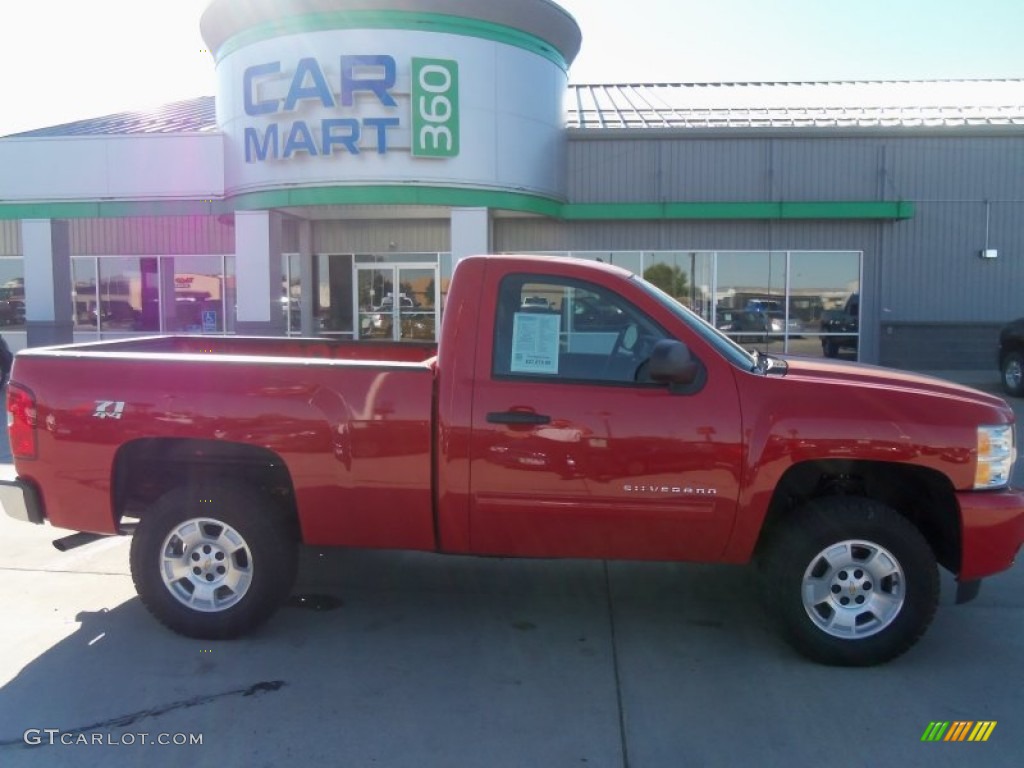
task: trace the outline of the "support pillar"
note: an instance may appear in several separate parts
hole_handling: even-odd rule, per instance
[[[487,254],[492,252],[492,230],[489,208],[452,208],[450,222],[451,230],[451,252],[453,269],[459,260],[471,255]]]
[[[281,215],[271,211],[240,211],[235,213],[235,264],[237,296],[236,332],[241,335],[283,336],[286,332],[286,323],[281,301],[284,276],[282,268],[282,220]]]
[[[29,219],[20,221],[24,263],[25,296],[27,343],[28,347],[69,343],[73,342],[72,298],[69,226],[67,220]]]

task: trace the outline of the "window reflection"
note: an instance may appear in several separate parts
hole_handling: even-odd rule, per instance
[[[159,313],[151,306],[158,298],[158,287],[155,274],[156,259],[143,260],[136,258],[99,259],[98,301],[94,301],[91,309],[98,331],[159,331]],[[144,302],[147,310],[145,320],[143,310]]]
[[[160,332],[221,333],[225,331],[229,284],[225,279],[224,256],[139,257],[77,257],[72,259],[72,281],[73,321],[75,330],[105,333],[155,333]]]
[[[224,331],[225,302],[224,297],[224,281],[221,272],[221,258],[217,256],[200,257],[177,257],[165,260],[165,268],[173,264],[174,308],[172,315],[165,323],[165,329],[190,333],[220,333]]]
[[[711,293],[712,255],[707,253],[691,252],[661,252],[645,254],[642,277],[659,288],[682,304],[708,321],[712,318],[712,297]]]

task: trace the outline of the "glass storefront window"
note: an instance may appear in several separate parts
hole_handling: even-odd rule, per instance
[[[551,256],[569,256],[617,264],[637,273],[746,347],[772,353],[857,359],[860,335],[859,295],[862,253],[858,251],[788,251],[768,252],[660,251],[642,252],[565,251],[544,253]]]
[[[295,253],[282,255],[282,271],[283,277],[281,303],[281,308],[285,318],[287,335],[301,335],[302,331],[301,310],[301,274],[300,255]]]
[[[99,260],[98,302],[94,304],[93,311],[97,320],[97,327],[100,332],[117,331],[159,331],[159,318],[158,301],[159,281],[156,269],[156,259],[122,258],[106,258]]]
[[[791,344],[791,352],[802,354],[822,354],[827,357],[857,359],[859,344],[859,303],[861,266],[859,254],[830,252],[819,253],[802,252],[790,254],[790,288],[792,312],[802,323],[806,331],[805,339],[797,344]]]
[[[81,331],[98,330],[97,313],[96,271],[97,267],[96,260],[91,258],[85,259],[72,259],[72,274],[73,288],[72,297],[74,308],[73,316],[74,328]]]
[[[653,252],[644,254],[642,277],[674,298],[689,309],[710,321],[712,317],[712,254],[697,252]]]
[[[783,252],[728,252],[717,254],[716,308],[715,325],[742,345],[767,351],[782,353],[785,348],[787,303],[786,292],[786,274],[787,254]]]
[[[224,297],[223,260],[220,256],[179,256],[164,258],[165,264],[173,261],[174,275],[174,306],[173,320],[166,321],[164,330],[191,333],[221,333],[225,331],[224,323],[226,312]]]
[[[155,333],[159,332],[220,333],[233,330],[232,316],[234,307],[233,280],[226,278],[224,256],[122,257],[76,257],[71,260],[72,278],[73,323],[76,331],[106,333]]]

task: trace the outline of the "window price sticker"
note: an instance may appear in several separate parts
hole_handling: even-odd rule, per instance
[[[514,318],[511,372],[554,375],[558,375],[558,360],[560,319],[559,315],[550,315],[526,313],[515,313]]]

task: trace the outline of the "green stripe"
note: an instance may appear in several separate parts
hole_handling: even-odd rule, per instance
[[[406,185],[396,186],[379,185],[367,186],[299,188],[248,193],[233,198],[235,210],[260,210],[299,206],[344,205],[415,205],[457,207],[485,207],[494,209],[533,213],[558,219],[563,206],[558,201],[541,196],[512,192]]]
[[[906,201],[892,202],[854,201],[613,203],[564,203],[549,197],[516,192],[407,185],[367,185],[297,188],[247,193],[223,200],[78,202],[0,204],[0,219],[66,218],[111,218],[137,216],[215,215],[241,210],[260,210],[305,206],[348,205],[417,205],[451,207],[480,207],[534,214],[567,221],[756,220],[905,220],[915,217],[915,204]]]
[[[208,200],[151,201],[54,202],[50,203],[0,204],[0,219],[67,219],[90,218],[114,218],[140,216],[174,216],[231,214],[235,209],[229,200]]]
[[[942,739],[950,724],[950,722],[934,721],[929,724],[921,738],[921,741],[938,741]]]
[[[487,40],[521,48],[549,59],[564,71],[568,71],[568,65],[562,52],[549,42],[524,31],[495,23],[443,14],[392,10],[380,11],[362,10],[323,12],[265,22],[236,34],[224,41],[213,54],[218,63],[225,57],[249,45],[287,35],[333,30],[397,29],[457,35]]]

